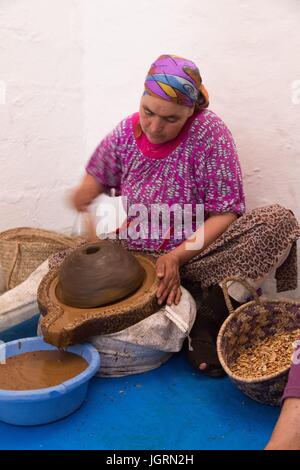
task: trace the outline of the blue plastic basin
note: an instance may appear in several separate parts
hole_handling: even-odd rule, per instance
[[[26,391],[13,391],[0,389],[0,420],[10,424],[23,426],[40,425],[55,421],[65,417],[77,410],[83,402],[86,396],[89,381],[99,369],[100,363],[100,357],[98,351],[91,345],[86,343],[69,347],[68,351],[81,356],[89,363],[88,367],[81,373],[75,377],[59,385],[53,387]],[[21,339],[0,345],[0,358],[7,358],[28,352],[42,350],[55,350],[56,348],[44,342],[43,337],[36,337]]]

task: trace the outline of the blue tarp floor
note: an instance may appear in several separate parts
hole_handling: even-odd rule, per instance
[[[90,384],[87,399],[79,410],[63,420],[47,425],[35,427],[17,427],[0,422],[0,449],[31,449],[44,450],[53,449],[150,450],[212,450],[263,449],[268,440],[279,413],[279,409],[259,404],[248,398],[233,385],[228,378],[212,379],[203,376],[192,370],[183,353],[178,353],[158,369],[143,374],[119,378],[104,379],[94,378]],[[0,340],[7,341],[36,335],[37,317],[29,321],[0,334]]]

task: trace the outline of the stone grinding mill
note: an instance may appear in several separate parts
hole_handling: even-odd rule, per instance
[[[104,334],[108,334],[120,331],[142,320],[155,312],[159,309],[156,298],[157,280],[154,259],[150,256],[135,252],[128,252],[118,245],[109,241],[101,241],[94,243],[89,243],[81,246],[68,255],[61,265],[50,270],[48,274],[44,277],[38,289],[38,304],[42,315],[41,328],[45,341],[60,348],[64,348],[68,346],[86,341],[89,337]]]

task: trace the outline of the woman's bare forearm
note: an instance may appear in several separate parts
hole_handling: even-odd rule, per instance
[[[85,188],[89,188],[91,190],[91,194],[93,194],[95,198],[104,193],[104,188],[102,184],[93,176],[87,173],[86,173],[82,180],[81,185],[82,186]]]
[[[300,398],[289,398],[286,399],[282,408],[280,416],[275,427],[271,438],[265,450],[300,450]]]
[[[87,173],[82,180],[79,187],[74,190],[72,196],[72,204],[78,211],[83,212],[87,210],[89,206],[93,201],[95,199],[104,192],[104,188],[102,184],[93,176]]]

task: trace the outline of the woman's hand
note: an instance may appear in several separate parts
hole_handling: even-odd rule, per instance
[[[104,189],[102,187],[93,176],[87,174],[83,180],[79,187],[75,188],[72,192],[70,199],[71,204],[77,211],[82,212],[87,211],[88,207],[93,201],[94,199],[102,193]]]
[[[161,305],[167,298],[167,304],[171,306],[174,302],[176,306],[179,302],[181,297],[180,281],[179,264],[179,260],[176,255],[171,252],[161,256],[157,259],[156,266],[156,274],[159,279],[159,283],[157,291],[158,304]]]

